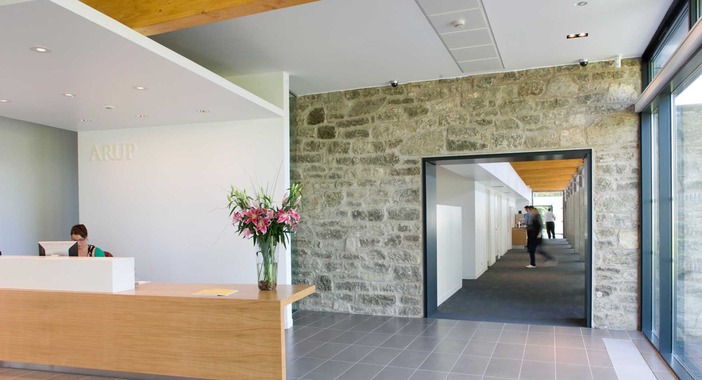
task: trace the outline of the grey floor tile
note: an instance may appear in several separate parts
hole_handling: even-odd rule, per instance
[[[451,339],[470,340],[478,329],[474,327],[465,327],[457,325],[450,331],[447,337]]]
[[[503,329],[505,325],[504,323],[488,322],[480,322],[478,326],[479,329],[494,329],[501,330]]]
[[[609,337],[609,331],[605,329],[582,328],[581,328],[581,332],[583,336],[594,336],[605,337]]]
[[[301,342],[293,345],[293,346],[286,349],[286,355],[292,357],[301,357],[319,348],[322,344],[322,342],[305,340]]]
[[[630,339],[630,337],[627,331],[623,330],[609,330],[610,338],[617,339]]]
[[[350,346],[333,357],[332,356],[332,360],[337,360],[350,362],[354,363],[360,361],[364,357],[374,350],[374,347],[369,346],[357,345],[350,345]]]
[[[522,360],[518,360],[498,358],[493,357],[490,361],[484,375],[486,377],[490,376],[495,377],[507,379],[518,379],[521,367]]]
[[[664,372],[669,370],[668,366],[658,354],[642,354],[643,358],[651,369],[651,370],[655,372],[659,371]]]
[[[579,365],[560,363],[556,363],[556,380],[593,380],[592,376],[591,371],[589,366],[583,365]]]
[[[419,335],[427,329],[430,325],[431,324],[419,324],[413,323],[415,324],[409,324],[406,326],[397,331],[397,334],[408,335],[415,335],[415,336]]]
[[[482,375],[473,375],[457,373],[449,373],[446,379],[444,380],[480,380],[482,379]]]
[[[467,341],[446,339],[441,341],[434,350],[434,352],[442,353],[457,354],[461,354],[468,343]]]
[[[368,333],[355,342],[355,344],[365,345],[372,346],[379,346],[393,335],[388,334],[380,333],[370,332],[372,333]]]
[[[527,338],[527,345],[536,345],[551,346],[551,347],[555,346],[555,334],[533,332],[529,331]]]
[[[525,345],[521,344],[508,344],[498,343],[493,353],[492,358],[500,358],[515,359],[522,360],[524,353],[525,349]]]
[[[606,348],[603,341],[602,342],[602,337],[590,337],[584,336],[583,340],[585,347],[589,352],[590,350],[597,351],[606,351]]]
[[[613,367],[599,367],[593,366],[589,369],[591,369],[592,375],[594,380],[618,380],[618,377]]]
[[[408,368],[412,368],[415,369],[419,367],[429,355],[429,352],[416,351],[408,350],[404,350],[389,363],[388,366]]]
[[[555,351],[554,347],[544,346],[531,345],[527,345],[525,351],[523,359],[525,360],[547,362],[551,363],[555,363]]]
[[[383,366],[367,364],[358,363],[355,364],[340,376],[336,380],[365,380],[372,379],[376,375],[384,368]]]
[[[526,360],[522,362],[520,374],[520,380],[556,380],[556,368],[555,363],[542,362],[538,361],[526,361]]]
[[[440,338],[436,338],[420,336],[415,339],[406,349],[411,350],[427,351],[430,352],[434,350],[441,342]]]
[[[531,334],[532,332],[536,333],[550,333],[555,334],[555,327],[553,326],[532,325],[531,325],[529,325],[529,330],[528,330]]]
[[[640,331],[627,331],[628,334],[632,340],[641,339],[646,339],[646,336]]]
[[[435,371],[448,372],[452,369],[460,355],[454,354],[432,352],[426,359],[419,368],[422,369]]]
[[[344,333],[344,330],[324,329],[318,333],[309,337],[308,340],[319,341],[324,342],[328,342],[335,338]]]
[[[386,365],[391,362],[394,358],[402,352],[402,350],[387,348],[376,348],[359,362],[369,364],[382,365]]]
[[[477,341],[471,341],[465,346],[463,353],[465,355],[482,356],[491,357],[494,350],[496,346],[496,343],[483,342]]]
[[[501,330],[493,329],[478,329],[472,337],[471,341],[478,341],[496,343],[501,335]]]
[[[337,361],[330,360],[325,362],[310,372],[304,375],[303,378],[313,380],[325,380],[334,379],[339,376],[355,364],[349,362]]]
[[[556,347],[578,348],[583,349],[585,348],[583,337],[579,335],[568,335],[556,334],[555,339],[555,343]]]
[[[393,335],[386,340],[386,341],[379,345],[379,347],[389,348],[402,349],[407,348],[412,341],[416,339],[416,336],[406,335]]]
[[[357,331],[347,331],[332,339],[331,342],[340,343],[345,343],[350,344],[354,343],[360,339],[368,333]]]
[[[569,335],[575,335],[582,336],[581,329],[580,327],[560,326],[555,326],[555,332],[556,334]]]
[[[527,332],[529,327],[529,325],[525,324],[519,324],[505,323],[503,331],[516,331]]]
[[[318,348],[304,355],[304,357],[312,358],[329,359],[336,355],[347,348],[348,348],[349,344],[335,343],[329,342],[323,344]]]
[[[322,364],[326,361],[325,359],[305,358],[300,358],[291,364],[287,366],[286,371],[287,375],[293,377],[301,377],[306,374],[310,372]]]
[[[503,331],[498,340],[498,343],[522,344],[525,344],[527,340],[527,332],[513,331]]]
[[[605,367],[613,367],[613,366],[608,353],[605,351],[587,351],[587,354],[590,366]]]
[[[394,367],[386,367],[378,373],[372,380],[406,380],[410,378],[415,371],[416,370],[406,368]]]
[[[585,365],[587,366],[590,365],[587,354],[585,349],[567,348],[562,348],[556,347],[556,362],[559,363]]]
[[[442,339],[448,335],[453,328],[453,325],[434,324],[430,326],[419,335],[423,336],[437,338]]]
[[[393,317],[377,328],[372,332],[389,333],[394,334],[406,326],[410,321],[405,318]]]
[[[454,366],[450,372],[477,375],[483,375],[491,358],[482,356],[461,355],[457,360]]]
[[[417,370],[412,376],[409,380],[445,380],[448,375],[448,372],[442,372],[423,370]]]

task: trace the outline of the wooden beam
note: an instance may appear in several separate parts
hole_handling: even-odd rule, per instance
[[[81,0],[86,4],[114,19],[147,36],[169,32],[268,11],[314,2],[319,0],[118,0]]]
[[[517,172],[521,169],[539,169],[543,170],[547,168],[576,168],[583,165],[583,159],[568,159],[566,160],[552,160],[534,161],[530,161],[512,162],[510,163]]]

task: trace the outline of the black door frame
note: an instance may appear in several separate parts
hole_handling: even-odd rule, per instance
[[[424,318],[430,317],[437,309],[437,254],[436,250],[437,238],[436,232],[437,224],[436,166],[437,162],[449,164],[467,164],[530,161],[538,161],[583,158],[585,162],[585,173],[587,180],[587,228],[585,260],[585,314],[586,326],[590,328],[592,321],[592,238],[593,234],[592,223],[592,149],[580,149],[578,150],[506,153],[440,157],[426,157],[422,159],[423,216],[424,250],[423,258],[424,266]]]

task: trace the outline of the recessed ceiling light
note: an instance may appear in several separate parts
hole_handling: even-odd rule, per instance
[[[102,108],[108,110],[112,110],[116,108],[116,106],[112,105],[103,105]]]
[[[82,122],[89,122],[93,121],[91,119],[83,118],[79,120]]]
[[[9,103],[10,101],[11,100],[5,99],[0,99],[0,103]]]
[[[205,109],[201,109],[196,112],[200,113],[209,113],[210,111]]]
[[[574,4],[577,6],[585,6],[589,3],[586,1],[581,1]]]
[[[145,114],[137,114],[137,117],[140,118],[146,118],[149,117]]]
[[[29,48],[32,50],[32,51],[40,53],[51,53],[51,50],[45,47],[37,46]]]
[[[134,86],[133,88],[137,90],[147,90],[147,87],[141,86]]]
[[[585,32],[581,32],[583,33],[579,33],[569,34],[565,37],[568,39],[572,39],[588,37],[589,35],[589,33]]]
[[[76,95],[72,93],[64,93],[62,94],[66,97],[72,98],[76,97]]]

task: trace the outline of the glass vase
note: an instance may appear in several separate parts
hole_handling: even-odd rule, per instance
[[[259,240],[258,244],[257,261],[257,272],[258,286],[259,290],[275,290],[277,286],[277,273],[278,269],[277,262],[277,241],[271,240]]]

